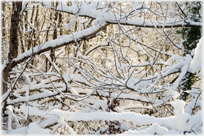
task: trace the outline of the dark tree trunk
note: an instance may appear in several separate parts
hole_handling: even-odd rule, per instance
[[[10,53],[14,59],[15,58],[16,58],[18,54],[18,26],[20,19],[19,17],[20,13],[21,9],[22,11],[22,2],[13,2],[13,9],[14,11],[12,15],[11,16],[11,20],[10,35],[10,45],[9,45]]]
[[[55,11],[54,24],[55,24],[54,28],[55,27],[54,29],[53,40],[56,39],[57,39],[57,27],[58,27],[56,23],[57,21],[58,15],[58,11]],[[50,56],[53,63],[56,59],[55,56],[55,49],[51,49],[50,54]],[[55,5],[53,4],[57,9],[58,2],[57,4],[57,1]]]
[[[11,59],[12,61],[12,59],[17,57],[18,55],[18,25],[20,20],[20,16],[19,16],[22,9],[22,2],[14,2],[12,3],[13,7],[13,12],[11,16],[11,20],[10,33],[10,39],[9,48],[8,57],[9,63],[7,67],[5,68],[7,69],[3,69],[2,74],[2,79],[3,77],[2,83],[3,81],[2,86],[2,94],[4,94],[7,90],[7,84],[4,82],[8,82],[9,73],[12,69]]]

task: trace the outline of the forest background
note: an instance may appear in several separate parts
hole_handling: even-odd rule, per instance
[[[202,134],[203,121],[202,116],[202,52],[203,46],[202,29],[203,3],[199,1],[160,1],[156,2],[150,1],[88,1],[6,1],[1,2],[1,79],[2,83],[1,92],[1,121],[3,134],[122,134],[190,134]]]

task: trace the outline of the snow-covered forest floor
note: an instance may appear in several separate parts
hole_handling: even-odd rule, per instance
[[[91,135],[115,134],[122,135],[130,134],[163,135],[194,135],[203,134],[202,91],[202,60],[204,40],[202,36],[202,27],[203,3],[198,1],[167,1],[153,1],[94,1],[88,0],[86,1],[5,1],[1,3],[2,18],[1,53],[1,79],[2,83],[1,92],[1,129],[3,135],[12,134],[34,134],[73,135],[77,134],[82,135],[86,134]]]

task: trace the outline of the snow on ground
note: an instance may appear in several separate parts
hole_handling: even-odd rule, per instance
[[[40,127],[39,126],[36,122],[33,122],[28,125],[28,126],[16,129],[9,131],[2,131],[2,134],[5,135],[9,134],[10,135],[48,135],[49,133],[50,132]]]

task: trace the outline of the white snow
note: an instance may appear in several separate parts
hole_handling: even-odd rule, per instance
[[[1,103],[7,98],[11,91],[11,89],[8,89],[7,92],[2,95],[1,99]]]
[[[29,50],[23,53],[16,58],[12,60],[15,62],[16,61],[19,61],[27,57],[33,56],[31,55],[34,53],[41,52],[43,50],[49,49],[51,48],[60,47],[67,43],[71,42],[75,42],[78,39],[82,39],[80,38],[86,37],[98,31],[102,26],[94,26],[83,30],[79,32],[74,33],[69,35],[64,35],[58,38],[59,39],[51,40],[49,41],[44,44],[40,45],[37,46],[32,49]]]
[[[169,132],[167,128],[163,127],[162,127],[158,124],[157,123],[153,123],[151,126],[145,129],[139,130],[140,131],[134,130],[136,131],[130,130],[124,133],[124,135],[136,135],[141,134],[156,135],[154,134],[160,135],[167,134]]]
[[[40,128],[36,122],[33,122],[29,124],[29,126],[19,128],[6,132],[8,131],[3,131],[3,134],[7,135],[5,134],[7,134],[11,135],[9,134],[16,135],[27,135],[25,134],[32,135],[36,134],[43,135],[48,135],[49,133],[50,132],[46,130],[41,128],[41,126]]]
[[[140,2],[134,2],[134,4],[132,6],[132,10],[135,10],[142,7],[141,6],[139,3]]]
[[[75,25],[76,22],[78,18],[76,16],[75,18],[71,20],[68,24],[65,24],[65,28],[67,29],[71,29],[72,26]]]
[[[51,1],[42,1],[42,3],[46,9],[47,7],[48,9],[52,7],[52,5]]]
[[[78,112],[74,112],[64,111],[57,109],[53,109],[48,112],[36,109],[31,107],[30,110],[29,114],[32,115],[36,115],[43,116],[51,118],[53,118],[52,123],[57,122],[59,122],[61,119],[69,121],[78,121],[85,120],[83,121],[98,120],[116,120],[120,121],[125,120],[129,120],[133,121],[139,125],[144,125],[156,123],[160,125],[164,125],[169,127],[177,131],[181,132],[186,131],[190,131],[190,130],[193,126],[199,122],[202,116],[202,112],[198,111],[196,115],[192,116],[188,113],[184,113],[183,108],[185,103],[180,100],[178,100],[174,103],[172,103],[175,108],[174,113],[175,111],[175,116],[171,116],[166,118],[157,118],[153,116],[143,115],[139,113],[128,112],[118,113],[98,112],[100,111],[87,113]],[[166,128],[162,128],[157,131],[164,133],[168,132]],[[21,111],[24,112],[23,108],[21,105]],[[49,125],[51,122],[49,123],[46,121]],[[157,130],[156,128],[153,130]],[[36,112],[31,112],[34,111]],[[189,120],[188,122],[186,121]]]
[[[84,62],[89,61],[97,72],[101,70],[104,76],[100,77],[96,74],[88,69],[79,68],[79,73],[75,74],[61,75],[60,68],[52,61],[48,54],[45,55],[57,72],[55,73],[51,71],[33,74],[28,70],[23,74],[26,85],[22,86],[17,85],[13,93],[14,97],[8,98],[7,103],[6,111],[8,115],[8,131],[3,131],[3,134],[18,134],[22,135],[29,134],[51,134],[44,128],[49,125],[56,124],[51,133],[52,134],[60,127],[62,128],[67,127],[70,134],[76,134],[76,129],[72,129],[68,124],[70,121],[75,123],[79,122],[87,121],[116,120],[120,122],[122,130],[127,130],[124,134],[149,134],[153,135],[176,134],[183,134],[184,131],[191,131],[192,127],[198,133],[201,129],[202,123],[202,98],[199,97],[202,91],[194,88],[188,91],[191,95],[190,102],[186,102],[178,99],[180,95],[178,87],[187,72],[195,73],[200,72],[196,75],[202,76],[202,63],[203,36],[197,45],[196,49],[191,51],[191,55],[194,55],[193,59],[188,53],[186,56],[179,56],[172,54],[175,52],[166,52],[172,57],[165,62],[158,60],[154,65],[163,65],[164,67],[160,73],[154,73],[146,79],[142,76],[139,80],[139,75],[129,77],[127,73],[123,73],[129,65],[122,62],[115,63],[111,60],[112,65],[117,67],[119,72],[124,74],[125,79],[120,79],[112,68],[110,71],[114,71],[113,76],[105,71],[101,65],[99,66],[92,60],[92,56],[86,56],[93,50],[102,46],[107,46],[108,42],[101,42],[98,44],[92,43],[93,47],[89,48],[83,55],[77,54]],[[78,2],[72,1],[71,6],[67,6],[65,2],[59,2],[57,9],[73,14],[75,17],[69,23],[65,25],[65,29],[70,29],[76,22],[79,16],[91,18],[95,21],[93,26],[84,30],[67,35],[63,35],[54,40],[39,45],[25,52],[13,59],[11,63],[21,62],[33,55],[66,45],[91,36],[99,32],[103,26],[107,23],[119,24],[119,26],[126,24],[145,26],[153,26],[151,20],[137,17],[130,19],[125,18],[125,14],[121,14],[106,11],[110,10],[101,2],[92,2],[91,4],[81,1]],[[161,104],[169,104],[173,107],[172,115],[153,116],[145,115],[127,110],[133,108],[151,109],[156,108],[160,109]],[[12,128],[12,120],[16,118],[17,111],[23,116],[18,118],[27,119],[28,115],[33,115],[42,118],[37,122],[31,122],[28,126],[15,129]],[[130,101],[140,101],[137,104],[130,102],[126,105],[115,107],[116,112],[111,111],[107,113],[107,109],[112,103],[115,97]],[[172,84],[164,83],[159,83],[163,77],[170,75],[174,72],[178,74],[178,78]],[[137,65],[139,71],[141,67],[153,65],[153,58],[150,58],[150,61],[141,60],[144,62]],[[51,78],[42,80],[40,84],[36,81],[31,81],[38,79],[33,77],[41,74],[48,78],[48,75],[55,75]],[[46,103],[50,98],[49,97],[55,98],[61,101],[62,103],[57,103],[55,106],[51,106]],[[175,22],[175,19],[169,19],[167,16],[166,25],[171,26],[174,21],[176,26],[185,23],[182,21]],[[129,126],[123,122],[130,121],[134,123],[138,127],[128,130]],[[140,2],[135,2],[132,6],[132,10],[136,10],[141,7]],[[8,89],[6,93],[2,95],[2,102],[6,99],[12,90]],[[50,1],[44,2],[42,2],[45,8],[53,8]],[[157,93],[153,92],[149,96],[143,95],[151,90],[154,86]],[[70,109],[64,111],[63,103],[69,105]],[[201,109],[193,113],[193,109],[199,105]],[[20,109],[13,106],[14,103],[20,103]],[[157,99],[158,92],[161,92],[162,99]],[[3,69],[4,69],[9,60],[4,60]],[[157,84],[161,85],[164,91],[157,88]],[[147,106],[142,105],[143,102],[152,103]],[[66,88],[65,83],[67,85],[69,92],[64,93]],[[21,14],[24,8],[27,2],[23,3]],[[79,61],[72,64],[79,67]],[[19,73],[12,75],[12,79],[19,75]],[[200,23],[192,22],[189,23],[196,25],[200,25]],[[119,94],[121,90],[130,92]],[[101,126],[100,130],[105,130],[105,126]],[[85,79],[81,73],[90,78]],[[96,92],[101,96],[99,101]],[[75,81],[70,86],[69,81]],[[50,83],[54,79],[59,81]],[[62,97],[67,98],[62,102]],[[145,8],[144,13],[149,12]],[[143,49],[139,46],[138,51]],[[131,58],[125,57],[126,61]],[[132,43],[128,43],[126,46],[127,47]],[[143,6],[148,6],[148,2]],[[108,85],[113,88],[108,89]],[[117,47],[114,51],[118,52]],[[145,47],[151,47],[149,44]],[[108,100],[112,101],[107,104]],[[64,81],[58,80],[62,78]],[[73,97],[76,101],[72,101]],[[115,30],[117,25],[114,25]],[[108,92],[113,90],[113,93]],[[44,106],[40,104],[45,103]],[[29,30],[24,33],[28,33]],[[82,84],[82,88],[79,84]],[[33,101],[39,99],[39,101]],[[73,105],[69,103],[74,103]]]
[[[57,8],[57,10],[59,10],[67,12],[75,15],[76,14],[80,16],[88,16],[88,17],[100,20],[102,21],[96,21],[101,23],[101,24],[105,22],[109,22],[117,24],[118,22],[118,20],[120,20],[120,24],[126,24],[144,26],[155,26],[153,25],[151,20],[145,19],[145,22],[143,18],[134,17],[133,19],[129,20],[128,20],[125,18],[121,19],[120,15],[119,14],[115,14],[111,12],[106,12],[108,10],[104,8],[102,11],[101,11],[94,8],[96,4],[95,3],[91,4],[88,4],[84,2],[81,2],[81,6],[78,7],[75,2],[72,2],[72,6],[67,6],[64,2],[60,2]],[[139,8],[139,4],[136,2],[135,2],[132,7],[132,10]],[[185,24],[184,20],[180,21],[176,21],[174,25],[180,25]],[[172,22],[164,25],[171,27],[172,23],[173,22],[171,18],[166,19]],[[201,23],[199,22],[191,22],[193,21],[189,22],[193,25],[201,25]],[[48,3],[45,3],[46,7],[50,7]],[[99,3],[99,7],[101,7],[104,5],[101,3]],[[145,5],[143,4],[143,6],[147,6]],[[143,11],[147,11],[146,9]],[[162,26],[163,24],[159,25]],[[97,22],[96,25],[98,24]],[[103,12],[104,10],[105,12]],[[101,14],[102,13],[104,14]]]
[[[203,41],[203,37],[202,37],[197,45],[197,47],[195,49],[195,53],[193,54],[195,54],[192,61],[191,61],[188,71],[192,73],[194,73],[201,69],[202,69],[202,65],[203,61],[202,62],[203,54],[202,56],[203,52],[203,45],[204,45]]]

